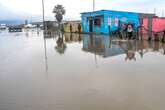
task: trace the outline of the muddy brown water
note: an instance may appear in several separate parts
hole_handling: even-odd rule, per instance
[[[165,59],[165,44],[157,42],[116,40],[116,39],[111,40],[108,36],[99,35],[89,36],[90,35],[66,34],[60,38],[56,36],[53,38],[48,38],[44,41],[42,32],[28,31],[30,32],[13,33],[1,32],[0,35],[0,110],[165,110]]]

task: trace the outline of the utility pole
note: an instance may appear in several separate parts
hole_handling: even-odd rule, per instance
[[[43,27],[45,31],[45,11],[44,0],[42,0],[42,8],[43,20]]]
[[[163,8],[162,17],[165,17],[165,12]]]
[[[93,11],[95,11],[95,0],[93,0]]]
[[[45,62],[46,72],[46,74],[48,70],[47,57],[47,50],[46,43],[45,32],[45,9],[44,0],[42,0],[42,7],[43,21],[43,28],[44,30],[43,30],[44,44],[44,48],[45,58]]]
[[[154,8],[154,13],[156,16],[156,8]]]

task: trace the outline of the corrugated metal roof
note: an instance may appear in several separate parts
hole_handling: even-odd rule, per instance
[[[123,11],[109,10],[96,10],[98,11],[86,12],[80,13],[83,14],[95,13],[102,12],[114,12],[127,13],[135,14],[139,14],[144,17],[153,16],[155,16],[155,14],[150,13],[146,13],[132,12]]]

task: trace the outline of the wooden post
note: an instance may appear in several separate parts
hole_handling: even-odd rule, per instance
[[[148,36],[149,36],[148,38],[149,42],[152,38],[152,16],[149,16],[148,19]]]
[[[137,28],[136,32],[137,30],[136,35],[136,40],[139,40],[139,28]]]
[[[138,35],[141,41],[143,39],[142,30],[143,22],[143,18],[141,17],[139,18],[140,24],[140,25],[138,29]]]
[[[110,27],[111,29],[110,25],[108,26],[109,32],[109,36],[111,36],[111,31]]]
[[[165,43],[165,31],[164,29],[163,34],[162,42]]]

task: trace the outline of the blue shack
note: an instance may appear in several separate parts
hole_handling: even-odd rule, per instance
[[[99,33],[108,34],[109,32],[109,25],[110,27],[110,31],[112,32],[118,30],[121,25],[124,24],[132,23],[135,29],[136,28],[139,26],[140,26],[141,21],[144,21],[141,19],[148,17],[146,18],[151,18],[155,15],[153,14],[147,14],[131,12],[118,11],[106,10],[98,10],[100,11],[87,12],[81,13],[82,24],[82,28],[84,33]]]

